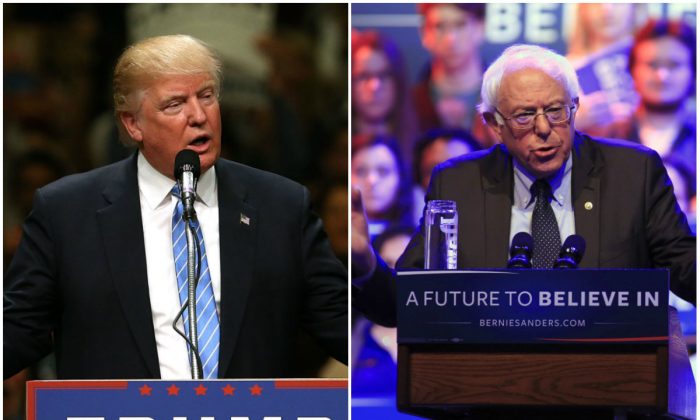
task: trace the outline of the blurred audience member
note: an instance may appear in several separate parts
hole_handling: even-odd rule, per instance
[[[409,159],[415,132],[413,109],[407,97],[407,85],[404,64],[399,48],[390,38],[375,31],[361,32],[355,31],[352,37],[351,61],[352,67],[352,116],[353,134],[392,136],[398,140],[403,160]]]
[[[22,223],[32,209],[33,199],[36,190],[68,174],[69,170],[63,160],[48,150],[37,149],[21,153],[12,163],[13,170],[8,178],[4,208],[4,221],[3,238],[4,252],[3,257],[6,268],[14,255],[22,235]],[[3,418],[15,420],[24,419],[24,413],[25,383],[29,374],[29,368],[3,382],[4,404]],[[55,379],[55,366],[53,357],[49,356],[34,367],[33,376],[39,379]]]
[[[395,225],[388,228],[381,234],[376,237],[372,243],[373,247],[387,265],[391,268],[395,268],[397,260],[403,253],[415,229],[413,226],[401,225]]]
[[[436,127],[460,128],[472,131],[475,137],[484,145],[491,145],[496,137],[489,131],[476,110],[479,101],[483,67],[480,51],[484,38],[485,3],[456,4],[436,3],[420,3],[417,8],[423,19],[420,35],[423,45],[431,56],[431,61],[426,67],[412,93],[418,115],[419,129],[423,132]]]
[[[353,187],[359,189],[367,214],[370,238],[374,238],[392,224],[410,224],[412,216],[412,202],[411,185],[406,175],[395,138],[376,136],[354,135],[352,141],[351,174]]]
[[[424,197],[428,187],[432,171],[435,166],[449,159],[477,150],[481,148],[479,144],[470,133],[460,129],[447,129],[437,128],[427,131],[417,142],[414,149],[414,158],[413,173],[415,185],[413,189],[414,197],[414,220],[417,224],[422,214],[424,203]]]
[[[324,179],[316,182],[342,182],[347,184],[348,170],[347,171],[348,155],[348,135],[347,124],[343,123],[342,127],[338,128],[332,141],[327,145],[320,158],[320,169]]]
[[[696,131],[696,114],[686,108],[686,104],[695,91],[696,60],[696,40],[694,30],[682,21],[651,20],[637,33],[629,58],[629,69],[641,99],[639,106],[627,123],[621,137],[641,143],[657,151],[665,160],[673,162],[677,170],[688,173],[691,180],[695,180],[697,136]],[[685,202],[693,198],[694,192]],[[679,199],[679,204],[684,205]]]
[[[695,175],[688,170],[685,164],[674,156],[670,156],[663,159],[663,162],[673,185],[676,198],[681,209],[686,214],[690,226],[693,232],[696,232],[696,210],[695,206],[696,190]]]
[[[568,45],[567,57],[572,63],[577,72],[582,91],[579,101],[580,105],[576,117],[576,128],[594,136],[619,137],[617,125],[628,118],[636,106],[638,98],[634,91],[632,80],[626,70],[627,58],[632,42],[635,26],[635,15],[639,9],[637,5],[626,3],[583,3],[578,5],[576,19]]]
[[[347,267],[348,249],[348,188],[346,182],[335,182],[326,187],[321,194],[320,202],[320,215],[324,221],[324,226],[332,248],[337,257]]]
[[[425,190],[427,189],[431,174],[434,167],[438,164],[450,159],[472,151],[479,150],[479,145],[471,134],[463,130],[457,129],[442,129],[438,128],[427,131],[417,142],[414,151],[414,170],[415,182]]]
[[[6,191],[10,194],[5,199],[4,220],[4,262],[6,267],[13,256],[20,239],[22,223],[32,208],[34,194],[37,189],[68,174],[67,166],[60,158],[48,151],[42,150],[33,150],[20,155],[12,164],[14,171],[10,176]]]
[[[395,395],[396,389],[397,332],[395,328],[384,327],[370,322],[363,317],[355,323],[352,342],[353,349],[352,354],[357,356],[353,358],[352,389],[353,397],[371,397]],[[374,239],[372,246],[390,268],[395,268],[396,262],[403,252],[413,234],[414,228],[409,226],[396,225],[388,228]]]

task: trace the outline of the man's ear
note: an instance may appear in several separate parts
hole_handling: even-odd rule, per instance
[[[498,136],[500,139],[501,135],[502,125],[501,125],[497,122],[495,114],[491,112],[484,112],[482,115],[484,119],[484,120],[494,131]]]
[[[143,141],[143,133],[141,129],[140,124],[137,118],[133,113],[127,112],[122,112],[119,116],[121,122],[130,137],[135,141],[139,143]]]

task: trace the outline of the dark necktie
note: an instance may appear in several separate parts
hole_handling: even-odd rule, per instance
[[[534,242],[533,259],[532,257],[533,268],[543,269],[552,268],[561,248],[561,243],[560,234],[556,218],[550,203],[552,196],[551,188],[548,182],[544,180],[538,180],[531,185],[532,198],[536,200],[534,210],[532,216],[531,229]]]

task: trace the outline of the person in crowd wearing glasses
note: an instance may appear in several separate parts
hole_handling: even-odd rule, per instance
[[[575,233],[587,240],[587,250],[579,266],[587,268],[670,268],[670,287],[679,296],[691,302],[696,300],[696,241],[677,203],[671,183],[659,155],[651,149],[623,141],[594,138],[575,130],[574,124],[580,90],[575,70],[563,56],[539,46],[517,45],[506,49],[484,74],[480,110],[486,122],[500,137],[501,143],[488,149],[449,160],[435,168],[425,200],[455,200],[459,211],[458,268],[503,268],[507,265],[509,245],[516,232],[531,232],[535,240],[533,266],[541,268],[551,267],[565,238]],[[353,190],[352,209],[353,304],[374,322],[389,326],[396,324],[393,272],[375,255],[369,243],[364,222],[361,195]],[[396,265],[398,269],[421,269],[424,264],[423,232],[419,229]],[[553,240],[556,246],[537,246],[542,237]],[[542,231],[537,212],[551,223]]]

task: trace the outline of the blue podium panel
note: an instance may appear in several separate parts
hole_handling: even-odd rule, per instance
[[[668,341],[668,270],[576,270],[426,271],[407,271],[398,273],[397,286],[398,340],[399,344],[440,343],[470,344],[489,343],[531,344],[546,343],[660,343]]]
[[[353,397],[351,401],[351,406],[352,420],[416,420],[420,418],[415,416],[399,412],[396,406],[396,399],[395,395],[372,398],[367,397],[361,398],[357,398]]]
[[[232,380],[198,381],[30,381],[27,385],[27,420],[205,420],[346,420],[348,416],[347,380],[300,380]]]

